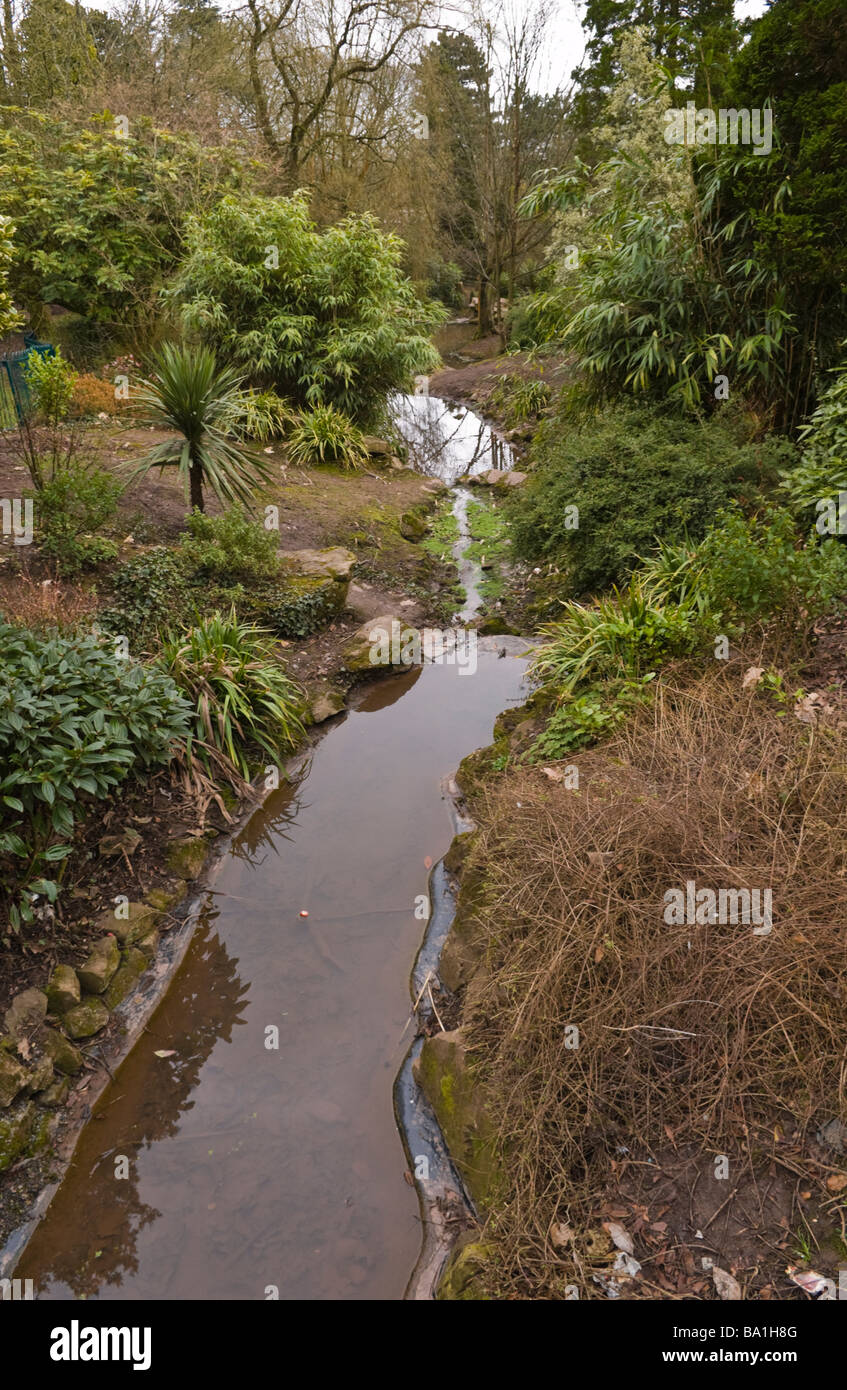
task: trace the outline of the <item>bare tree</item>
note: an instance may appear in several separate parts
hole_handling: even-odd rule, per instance
[[[267,150],[278,161],[286,187],[292,190],[301,180],[305,167],[334,138],[333,123],[324,119],[333,109],[356,109],[356,89],[369,89],[379,106],[379,78],[390,65],[402,62],[418,34],[430,24],[432,0],[249,0],[239,13],[256,123]]]

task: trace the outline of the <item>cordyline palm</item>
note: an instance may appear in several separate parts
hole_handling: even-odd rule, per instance
[[[242,401],[241,376],[233,367],[219,367],[213,352],[203,347],[166,343],[153,358],[153,379],[145,379],[133,396],[151,426],[176,430],[179,436],[155,446],[139,463],[133,477],[145,473],[154,467],[177,466],[192,509],[204,510],[203,487],[208,484],[221,502],[249,504],[257,487],[270,481],[270,465],[266,460],[227,435],[227,427],[239,416]]]

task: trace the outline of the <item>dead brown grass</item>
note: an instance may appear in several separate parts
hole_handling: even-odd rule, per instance
[[[93,613],[97,606],[96,596],[87,588],[54,579],[40,579],[22,571],[2,577],[0,581],[0,611],[8,622],[43,631],[52,628],[69,629]]]
[[[655,705],[604,748],[572,756],[581,773],[578,793],[550,780],[541,769],[512,772],[485,794],[471,866],[483,870],[487,894],[478,912],[492,974],[466,1025],[498,1134],[506,1189],[492,1221],[503,1265],[503,1289],[543,1288],[550,1275],[550,1223],[588,1224],[623,1149],[643,1158],[673,1143],[758,1163],[777,1119],[802,1138],[812,1124],[847,1116],[847,789],[844,734],[840,726],[803,724],[753,691],[742,691],[737,671],[658,690]],[[773,889],[773,931],[761,937],[748,925],[666,925],[663,894],[691,879],[701,887]],[[568,1048],[568,1024],[579,1029],[579,1046]]]

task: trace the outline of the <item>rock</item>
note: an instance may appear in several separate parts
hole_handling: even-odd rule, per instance
[[[155,906],[148,902],[132,901],[126,907],[127,917],[117,918],[112,914],[103,914],[97,924],[112,932],[122,946],[130,945],[140,936],[145,934],[157,921],[159,914]]]
[[[127,952],[126,957],[103,995],[103,1001],[110,1011],[116,1008],[132,990],[140,977],[148,967],[148,960],[144,951],[139,947],[132,946]]]
[[[426,517],[420,510],[410,509],[401,516],[399,527],[401,536],[412,542],[418,542],[427,534],[428,526]]]
[[[57,1014],[62,1014],[72,1007],[80,1002],[81,996],[79,979],[75,970],[68,964],[59,964],[54,969],[47,984],[46,993],[50,1011]]]
[[[153,890],[147,894],[147,903],[158,913],[168,913],[185,899],[188,891],[188,885],[182,878],[173,881],[171,886]]]
[[[42,1091],[51,1084],[54,1074],[54,1068],[52,1060],[49,1055],[45,1054],[28,1066],[27,1084],[26,1089],[29,1094],[35,1094]]]
[[[30,1141],[37,1116],[37,1112],[34,1102],[27,1100],[12,1110],[0,1116],[0,1173],[4,1172],[25,1150]]]
[[[317,576],[343,582],[349,580],[357,558],[353,552],[342,547],[334,547],[320,550],[311,549],[283,552],[282,559],[291,570],[299,575]]]
[[[518,487],[526,481],[527,474],[518,470],[492,470],[486,477],[490,486],[501,488]]]
[[[66,1103],[71,1088],[71,1083],[68,1076],[61,1076],[53,1081],[38,1097],[38,1104],[47,1108],[58,1108]]]
[[[319,693],[313,698],[310,709],[313,724],[320,724],[342,712],[345,707],[344,697],[336,692],[324,691]]]
[[[159,932],[154,926],[142,937],[137,940],[135,944],[137,949],[145,958],[148,962],[153,960],[158,949],[159,939]]]
[[[372,456],[391,456],[395,450],[390,442],[378,437],[365,435],[363,439],[364,446],[368,454]]]
[[[430,478],[424,485],[422,490],[427,493],[431,494],[435,496],[440,496],[448,491],[447,484],[442,480],[438,478]]]
[[[15,997],[4,1015],[4,1029],[16,1041],[32,1032],[40,1026],[46,1014],[48,1005],[47,994],[31,987]]]
[[[448,1261],[437,1288],[436,1299],[449,1301],[479,1299],[484,1296],[477,1290],[480,1275],[491,1258],[492,1247],[481,1242],[470,1242],[457,1250]]]
[[[65,1035],[51,1028],[45,1028],[39,1037],[39,1041],[44,1050],[52,1059],[55,1070],[67,1075],[74,1075],[80,1070],[83,1064],[83,1058],[82,1054]]]
[[[0,1108],[7,1108],[21,1091],[26,1087],[28,1078],[27,1070],[20,1061],[4,1049],[0,1049]]]
[[[208,847],[203,838],[189,837],[172,842],[167,853],[167,866],[182,878],[191,881],[196,880],[201,874],[206,862]]]
[[[86,962],[77,972],[81,986],[91,994],[102,994],[117,970],[120,963],[120,952],[117,939],[114,935],[108,935],[96,942]]]
[[[109,1021],[109,1012],[102,1000],[95,996],[89,996],[64,1016],[63,1024],[69,1036],[73,1039],[87,1038],[100,1031]]]
[[[498,1178],[493,1129],[485,1111],[482,1091],[468,1068],[466,1043],[462,1031],[458,1029],[426,1038],[414,1069],[416,1077],[434,1110],[452,1158],[459,1168],[472,1199],[484,1207],[495,1194]]]
[[[392,666],[392,624],[397,624],[398,635],[407,625],[401,620],[391,615],[383,615],[369,620],[360,627],[350,638],[343,648],[342,658],[347,669],[351,671],[373,671]]]

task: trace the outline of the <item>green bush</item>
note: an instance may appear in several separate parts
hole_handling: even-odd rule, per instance
[[[532,666],[533,675],[562,692],[571,693],[580,686],[598,679],[643,677],[658,669],[667,659],[691,653],[702,638],[703,611],[693,596],[680,603],[663,603],[652,598],[637,574],[626,589],[603,596],[590,606],[569,602],[560,621],[540,627],[540,635],[547,640],[537,653]]]
[[[538,466],[511,506],[516,553],[531,561],[547,560],[567,568],[575,594],[622,582],[660,541],[685,535],[695,541],[704,535],[721,507],[734,496],[750,501],[761,487],[776,484],[778,469],[792,457],[792,446],[771,437],[758,444],[745,439],[743,422],[728,412],[701,423],[643,407],[622,404],[598,414],[571,418],[566,413],[542,422],[534,440]],[[570,530],[575,515],[566,508],[578,508],[578,527]]]
[[[98,623],[104,631],[125,636],[135,651],[149,651],[157,647],[161,639],[171,632],[189,625],[195,615],[196,598],[191,588],[186,565],[181,555],[162,547],[156,547],[122,565],[111,579],[110,586],[113,602],[98,613]]]
[[[24,368],[24,376],[33,409],[39,418],[53,427],[67,417],[70,409],[77,374],[58,349],[51,352],[30,352]]]
[[[306,467],[323,464],[331,464],[352,470],[364,466],[368,456],[362,433],[342,412],[330,405],[316,407],[313,411],[304,412],[291,434],[288,446],[289,457],[295,464]]]
[[[50,868],[70,855],[76,820],[88,801],[105,797],[134,770],[168,762],[173,741],[188,735],[188,709],[171,680],[160,671],[116,658],[112,646],[93,636],[40,636],[26,629],[15,628],[0,620],[0,882],[10,894],[24,881],[26,888],[9,912],[13,931],[34,920],[30,897],[38,893],[53,901],[59,891]]]
[[[491,402],[499,409],[503,410],[506,424],[512,426],[522,423],[537,415],[549,405],[552,395],[551,386],[538,377],[526,379],[516,374],[504,374],[499,380],[491,396]]]
[[[339,595],[344,591],[335,581],[319,576],[294,576],[278,583],[272,582],[259,586],[248,594],[237,606],[258,623],[281,637],[289,639],[302,639],[322,629],[339,614]]]
[[[193,511],[188,521],[189,534],[181,538],[181,553],[187,565],[198,577],[215,579],[223,585],[250,584],[276,576],[280,570],[279,538],[276,530],[267,531],[239,508],[234,507],[219,517],[211,517],[198,511]]]
[[[588,746],[609,735],[624,721],[635,705],[645,699],[651,677],[641,681],[626,680],[590,687],[581,694],[568,699],[557,708],[531,750],[532,760],[548,759],[555,760],[563,759],[575,750]]]
[[[382,232],[372,215],[352,216],[320,233],[310,221],[306,193],[287,197],[226,197],[189,223],[186,255],[170,291],[181,309],[184,326],[215,350],[222,361],[233,363],[255,387],[272,387],[299,409],[333,404],[355,420],[371,420],[391,389],[407,389],[414,375],[433,371],[439,359],[429,337],[446,312],[438,305],[422,303],[401,271],[402,245],[395,236]],[[275,247],[277,265],[268,252]]]
[[[220,760],[210,755],[222,755],[244,778],[250,775],[250,754],[258,747],[275,762],[295,745],[303,730],[301,720],[302,696],[280,664],[271,636],[259,627],[239,621],[233,609],[227,616],[217,612],[201,621],[182,636],[165,641],[158,661],[193,707],[193,730],[188,741],[189,757],[196,750],[207,771],[221,771]]]
[[[810,523],[821,513],[816,503],[828,499],[836,501],[839,493],[847,490],[847,365],[837,371],[835,379],[822,394],[818,405],[807,425],[800,432],[799,438],[804,452],[802,462],[783,476],[782,489],[789,504],[797,514],[806,517]]]
[[[79,573],[117,555],[117,546],[114,542],[98,536],[97,532],[115,517],[122,486],[111,474],[97,467],[72,460],[67,466],[56,472],[37,492],[34,509],[39,543],[43,554],[55,560],[58,572],[63,577],[72,578]]]
[[[802,609],[804,624],[833,609],[847,591],[847,549],[835,540],[812,538],[805,544],[799,543],[793,518],[787,510],[769,506],[760,517],[748,519],[737,509],[725,511],[698,549],[692,561],[703,568],[699,584],[714,612],[742,619],[780,619],[791,626],[796,623]]]

